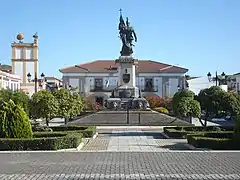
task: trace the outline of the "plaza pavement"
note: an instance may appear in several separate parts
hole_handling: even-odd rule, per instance
[[[200,151],[190,150],[185,146],[186,141],[182,139],[167,139],[162,132],[162,127],[152,127],[148,126],[140,127],[129,126],[107,127],[102,126],[97,128],[99,135],[96,139],[92,139],[81,151],[65,152],[0,152],[0,180],[51,180],[104,179],[163,179],[161,180],[169,179],[173,180],[182,179],[194,180],[199,179],[210,179],[214,180],[229,179],[229,180],[240,179],[240,152],[230,152]]]
[[[154,152],[72,152],[64,152],[52,153],[37,152],[35,153],[0,153],[0,179],[3,180],[59,180],[96,179],[164,179],[162,180],[171,179],[169,180],[184,179],[192,180],[201,179],[210,179],[215,180],[230,179],[228,180],[240,179],[240,154],[236,152]]]
[[[97,138],[88,140],[86,144],[81,151],[61,152],[49,152],[45,151],[39,152],[0,152],[0,180],[52,180],[103,179],[160,179],[162,180],[169,179],[173,180],[182,179],[194,180],[199,179],[219,180],[224,179],[235,180],[240,179],[240,151],[227,151],[191,150],[185,139],[167,139],[163,132],[163,127],[157,126],[101,126],[96,128],[99,134]],[[63,121],[56,119],[49,125],[57,126],[63,124]],[[196,119],[194,122],[197,123]]]
[[[89,141],[81,151],[108,151],[112,152],[116,151],[125,152],[165,152],[173,150],[191,150],[188,144],[186,139],[169,139],[163,132],[163,128],[158,126],[117,126],[119,127],[113,126],[97,126],[98,137]]]

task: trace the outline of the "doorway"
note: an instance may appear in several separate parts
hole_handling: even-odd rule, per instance
[[[103,104],[104,98],[99,96],[96,96],[95,99],[96,104],[100,104],[98,105],[103,106]]]

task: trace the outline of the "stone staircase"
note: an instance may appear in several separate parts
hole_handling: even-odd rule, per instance
[[[74,121],[70,122],[70,124],[74,124],[95,125],[132,125],[151,126],[170,126],[191,125],[191,124],[185,121],[163,114],[153,111],[129,111],[129,115],[126,111],[101,111],[94,114],[78,119]]]

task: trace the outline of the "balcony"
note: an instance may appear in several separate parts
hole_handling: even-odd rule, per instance
[[[90,92],[111,92],[114,88],[118,87],[115,85],[114,87],[114,85],[106,87],[104,86],[96,86],[92,85],[91,87],[90,85]]]
[[[142,92],[158,92],[158,86],[147,87],[143,85],[144,86],[137,86],[141,91]]]

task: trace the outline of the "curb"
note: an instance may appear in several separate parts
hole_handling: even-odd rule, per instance
[[[77,151],[81,150],[84,145],[84,144],[82,141],[77,148],[73,148],[65,149],[56,150],[56,152],[66,152]]]
[[[97,138],[98,134],[98,132],[96,132],[91,139],[93,139]]]
[[[165,138],[169,139],[173,139],[172,138],[168,136],[168,135],[163,132],[161,133]]]

